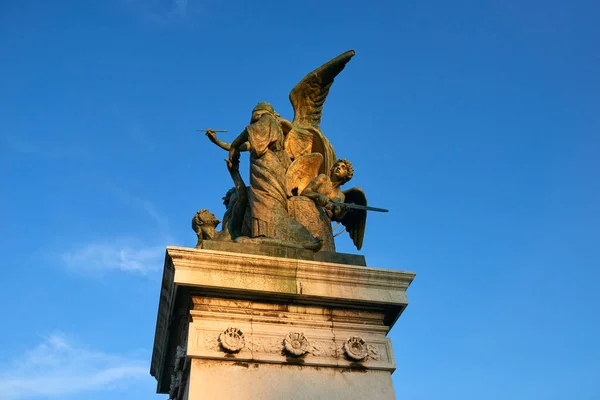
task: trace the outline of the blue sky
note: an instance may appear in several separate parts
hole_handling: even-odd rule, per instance
[[[391,209],[389,214],[370,214],[362,252],[370,266],[415,271],[418,276],[409,290],[410,305],[391,333],[398,368],[393,376],[397,397],[414,400],[457,399],[600,399],[600,302],[597,295],[600,258],[600,55],[598,51],[600,8],[598,1],[352,1],[257,2],[202,0],[120,0],[90,1],[0,0],[0,207],[4,286],[0,294],[4,330],[0,329],[0,388],[7,399],[97,399],[126,395],[130,399],[159,399],[149,369],[165,245],[195,245],[190,220],[196,210],[207,207],[218,215],[223,211],[220,198],[231,185],[221,153],[195,128],[229,129],[229,140],[248,123],[252,107],[259,101],[270,101],[285,118],[293,116],[287,93],[307,72],[344,51],[355,48],[357,55],[337,79],[328,98],[321,127],[340,156],[353,161],[356,172],[352,183],[365,189],[371,205]],[[355,253],[348,238],[341,238],[337,250]]]

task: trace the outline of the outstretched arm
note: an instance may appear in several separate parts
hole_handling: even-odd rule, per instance
[[[206,135],[209,139],[212,142],[216,145],[224,150],[229,151],[231,147],[231,144],[220,140],[217,138],[216,133],[212,130],[208,129],[210,130],[207,130]],[[251,148],[249,142],[245,142],[240,145],[239,150],[240,151],[247,151]]]
[[[302,191],[301,195],[307,197],[311,199],[321,206],[325,206],[330,200],[326,195],[320,193],[319,190],[325,179],[329,179],[325,175],[321,174],[315,179]]]

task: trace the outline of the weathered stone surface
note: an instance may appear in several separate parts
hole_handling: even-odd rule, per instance
[[[322,208],[315,205],[314,201],[307,197],[303,196],[294,196],[288,200],[288,211],[293,218],[305,226],[311,233],[314,237],[320,237],[323,241],[322,251],[327,252],[335,252],[335,246],[333,234],[331,227],[331,220]]]
[[[386,336],[394,323],[407,305],[406,290],[414,277],[413,273],[289,258],[176,247],[168,247],[160,301],[151,372],[158,380],[158,393],[175,393],[175,399],[222,398],[251,399],[289,397],[293,399],[326,398],[394,398],[390,375],[396,368],[390,340]],[[181,359],[181,349],[186,349],[186,362]],[[271,380],[278,384],[265,386],[264,382]],[[230,388],[226,382],[237,382]]]
[[[191,378],[189,390],[189,399],[214,399],[233,400],[250,399],[273,400],[287,399],[302,400],[362,400],[366,399],[389,400],[395,399],[391,376],[387,371],[324,368],[296,365],[274,365],[259,363],[231,362],[219,362],[193,359],[191,369]]]
[[[305,260],[311,260],[332,263],[360,266],[366,266],[366,261],[363,255],[322,251],[316,253],[312,251],[263,243],[263,244],[238,243],[209,240],[203,241],[203,249],[227,252],[251,254],[276,257]]]
[[[395,366],[390,340],[386,338],[389,327],[384,324],[384,312],[374,311],[339,310],[329,307],[305,306],[220,298],[192,296],[193,308],[190,312],[192,319],[190,326],[187,346],[188,356],[206,359],[221,360],[234,360],[248,362],[286,363],[327,367],[350,367],[356,364],[356,359],[348,356],[344,349],[344,345],[351,337],[360,336],[364,341],[365,357],[359,365],[363,368],[395,371]],[[285,348],[285,341],[290,333],[301,333],[306,340],[306,348],[301,357],[291,356]],[[222,345],[221,334],[231,330],[243,333],[243,345],[234,349]]]
[[[174,269],[174,285],[201,288],[205,290],[216,290],[220,292],[242,292],[247,295],[258,296],[265,295],[291,298],[297,300],[326,302],[341,305],[347,305],[353,301],[366,301],[370,304],[379,304],[397,308],[399,313],[407,305],[406,289],[414,277],[414,273],[296,259],[271,257],[249,254],[202,250],[170,246],[167,250],[165,269]]]

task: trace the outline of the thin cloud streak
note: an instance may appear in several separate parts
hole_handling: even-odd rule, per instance
[[[144,360],[116,355],[90,349],[70,342],[64,335],[58,334],[46,338],[43,342],[31,349],[8,364],[0,366],[0,385],[4,399],[10,400],[61,397],[93,391],[104,391],[116,389],[135,380],[149,379],[147,364]]]
[[[12,136],[5,137],[6,145],[15,152],[25,155],[28,155],[54,159],[67,158],[85,159],[89,157],[90,155],[85,149],[69,145],[61,146],[57,146],[56,144],[44,146],[21,137]]]
[[[187,0],[125,0],[133,12],[143,19],[148,22],[160,25],[166,25],[174,23],[184,23],[189,22],[189,14],[197,14],[197,2],[191,2]]]
[[[97,241],[76,246],[70,251],[65,252],[60,255],[61,260],[67,269],[76,273],[87,275],[92,275],[118,271],[145,275],[156,272],[161,268],[166,248],[162,245],[148,246],[135,239],[117,239],[112,241]]]
[[[167,236],[169,236],[168,232],[170,231],[169,226],[168,218],[158,210],[158,208],[150,201],[133,195],[109,183],[106,186],[107,190],[114,196],[117,201],[133,209],[143,209],[148,215],[158,226],[160,230],[164,231]]]

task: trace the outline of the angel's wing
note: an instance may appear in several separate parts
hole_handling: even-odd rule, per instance
[[[323,133],[319,129],[313,128],[312,147],[312,152],[316,152],[323,155],[324,159],[319,172],[324,174],[329,175],[331,167],[335,164],[336,160],[336,155],[333,147],[330,142]]]
[[[318,176],[319,169],[323,161],[323,156],[318,153],[312,153],[297,157],[288,168],[286,175],[286,187],[289,193],[293,196],[300,195],[305,188]]]
[[[343,70],[345,66],[355,54],[355,50],[350,50],[340,55],[319,67],[307,75],[294,87],[290,93],[290,100],[294,109],[294,118],[293,123],[304,127],[313,126],[318,128],[320,124],[323,106],[331,86],[336,76]]]
[[[306,155],[312,152],[313,144],[313,139],[314,133],[295,124],[290,123],[290,128],[287,132],[284,130],[285,137],[284,144],[284,148],[290,159],[294,160],[303,155]],[[281,123],[283,129],[285,122]]]
[[[362,248],[363,241],[366,224],[367,211],[352,209],[354,210],[349,210],[340,222],[345,227],[358,250]],[[359,205],[367,206],[367,199],[362,189],[356,187],[343,191],[345,198],[344,203],[353,203]]]

